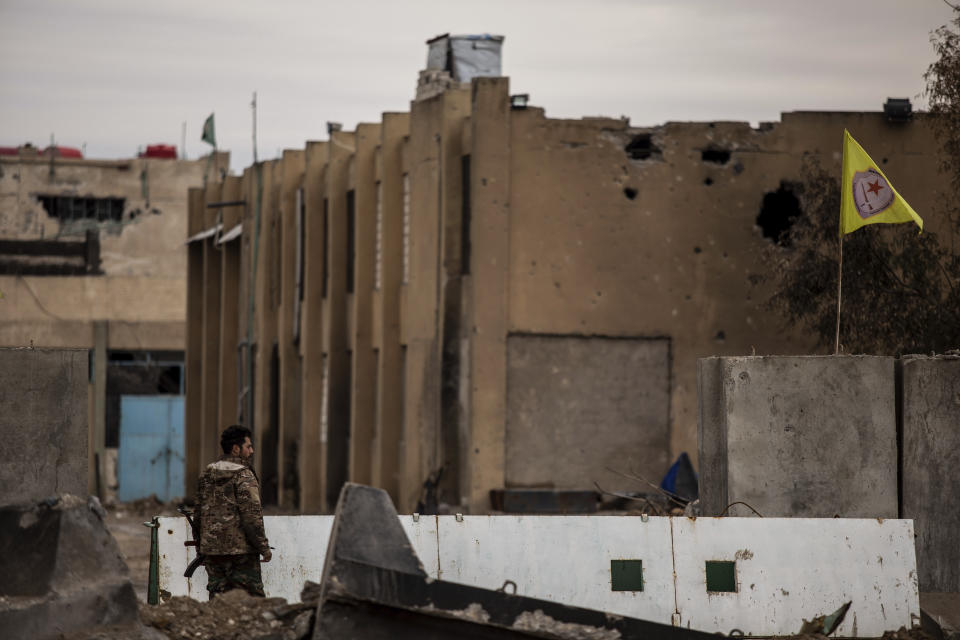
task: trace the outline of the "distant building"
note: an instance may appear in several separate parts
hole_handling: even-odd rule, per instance
[[[121,395],[181,395],[186,308],[186,268],[187,188],[202,186],[206,170],[213,178],[216,166],[227,169],[229,154],[220,154],[217,162],[176,160],[166,147],[151,147],[139,158],[112,160],[85,159],[79,150],[60,147],[44,150],[26,146],[0,148],[0,347],[78,347],[91,349],[90,456],[99,463],[100,479],[92,472],[89,489],[104,491],[110,456],[107,450],[118,447]]]
[[[934,230],[940,226],[935,205],[940,189],[936,143],[922,116],[893,122],[880,113],[786,112],[777,123],[704,122],[635,127],[620,118],[549,119],[524,96],[511,97],[508,78],[475,76],[466,86],[436,67],[423,74],[409,113],[384,113],[381,122],[338,132],[219,182],[191,191],[187,355],[187,395],[187,483],[214,452],[216,431],[236,419],[253,426],[265,498],[309,512],[330,511],[345,480],[388,488],[401,511],[414,511],[438,476],[437,499],[476,512],[490,510],[490,490],[526,487],[649,491],[640,477],[657,482],[679,452],[697,453],[697,358],[710,355],[810,353],[813,337],[790,329],[764,307],[770,290],[759,278],[771,268],[763,253],[802,211],[795,193],[805,155],[839,174],[842,134],[845,127],[885,166],[900,191]],[[219,211],[204,202],[235,202]]]

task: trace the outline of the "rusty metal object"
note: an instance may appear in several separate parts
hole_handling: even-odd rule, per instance
[[[325,562],[314,628],[314,640],[347,637],[371,639],[412,638],[427,640],[455,637],[466,638],[539,638],[608,640],[632,638],[660,638],[672,640],[707,640],[715,635],[527,597],[428,578],[400,523],[388,495],[383,490],[347,483],[341,493]]]

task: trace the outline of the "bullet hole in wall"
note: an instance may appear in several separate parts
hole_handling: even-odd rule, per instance
[[[799,201],[794,192],[794,185],[786,181],[781,181],[779,188],[775,191],[764,194],[760,212],[756,219],[757,225],[761,228],[763,236],[778,244],[788,246],[787,233],[802,212]]]
[[[701,150],[701,158],[703,162],[708,162],[718,164],[726,164],[731,159],[731,153],[729,150],[712,148]]]
[[[624,187],[623,192],[627,199],[634,200],[638,194],[637,189],[629,187]]]
[[[633,136],[631,140],[625,147],[625,151],[630,158],[636,160],[658,159],[662,158],[662,150],[654,144],[651,133],[644,133]]]
[[[714,337],[714,340],[719,341],[724,341],[726,337],[724,332],[723,330],[719,330]]]
[[[695,246],[692,251],[696,254],[698,254],[702,252],[702,250],[699,246]]]
[[[714,182],[712,178],[711,177],[707,177],[702,183],[706,186],[711,186]]]

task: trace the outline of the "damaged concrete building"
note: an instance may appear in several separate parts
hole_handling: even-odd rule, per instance
[[[676,122],[640,129],[618,118],[551,119],[523,95],[511,95],[510,79],[482,74],[464,81],[450,64],[431,62],[408,113],[389,113],[350,132],[331,126],[328,140],[313,142],[190,193],[187,346],[187,487],[193,487],[202,465],[216,456],[218,431],[236,420],[252,426],[265,500],[313,513],[330,512],[346,480],[386,488],[402,513],[443,501],[475,513],[491,510],[491,491],[519,488],[638,490],[621,472],[658,480],[678,453],[697,451],[697,358],[713,355],[811,353],[813,337],[789,329],[764,307],[769,295],[765,251],[802,212],[796,191],[806,156],[839,175],[843,129],[848,128],[893,177],[900,192],[936,231],[940,226],[934,205],[941,191],[935,141],[922,116],[894,122],[881,112],[787,112],[778,123]]]
[[[185,335],[187,190],[229,166],[229,153],[190,161],[177,159],[173,147],[148,147],[139,157],[116,160],[88,159],[78,151],[55,146],[41,153],[35,146],[0,147],[0,347],[77,348],[91,350],[89,397],[89,491],[103,496],[108,490],[124,420],[121,415],[125,397],[154,397],[171,408],[168,423],[177,423],[176,404],[182,416],[183,350]],[[143,471],[133,453],[125,457],[131,472],[127,489],[136,490]],[[172,453],[157,473],[162,476],[168,467],[182,471],[182,464]],[[127,494],[126,499],[165,493],[159,487],[143,485],[143,495]],[[135,432],[142,423],[143,413],[126,422]],[[181,452],[174,436],[160,448]],[[167,489],[181,496],[183,487]]]

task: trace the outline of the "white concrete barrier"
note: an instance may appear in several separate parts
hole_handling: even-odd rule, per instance
[[[783,635],[797,632],[803,619],[831,612],[847,601],[854,603],[835,637],[873,637],[919,620],[919,597],[912,520],[763,518],[648,518],[617,516],[462,516],[420,516],[416,522],[410,515],[398,517],[430,577],[491,589],[501,588],[506,580],[514,581],[518,594],[669,624],[725,634],[736,628],[749,635]],[[297,601],[305,579],[319,582],[333,520],[332,516],[266,516],[266,533],[275,549],[273,561],[262,566],[266,594]],[[184,595],[205,600],[206,575],[201,567],[189,582],[181,574],[195,552],[182,543],[191,538],[184,518],[160,518],[159,581],[161,596]],[[614,579],[612,563],[626,559],[640,571],[643,585]],[[714,573],[708,583],[708,561]]]

